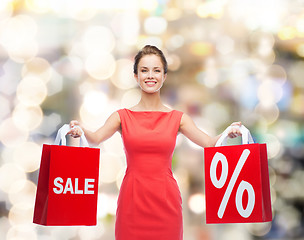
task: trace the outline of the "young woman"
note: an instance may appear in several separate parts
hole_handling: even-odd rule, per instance
[[[116,217],[115,240],[183,240],[182,201],[178,187],[171,170],[172,157],[178,132],[182,133],[193,142],[204,148],[214,146],[220,136],[211,137],[199,129],[188,115],[182,112],[170,109],[161,102],[160,90],[167,77],[167,62],[161,50],[154,46],[146,45],[135,57],[134,70],[134,76],[141,89],[141,98],[138,104],[129,109],[121,109],[113,113],[107,120],[104,125],[94,133],[83,128],[78,121],[70,121],[70,127],[80,126],[89,142],[98,144],[109,138],[117,131],[121,132],[127,160],[127,170],[120,190]],[[241,135],[239,130],[240,122],[235,122],[229,133],[231,138]],[[68,133],[74,137],[78,137],[82,134],[80,128],[74,128]]]

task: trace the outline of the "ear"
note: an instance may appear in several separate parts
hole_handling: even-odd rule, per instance
[[[164,77],[163,81],[165,82],[165,81],[167,77],[167,73],[163,75],[165,76]]]
[[[139,83],[138,74],[134,73],[134,77],[137,82]]]

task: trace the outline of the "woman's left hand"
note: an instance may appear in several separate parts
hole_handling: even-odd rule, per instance
[[[233,122],[230,126],[230,131],[228,133],[228,137],[230,138],[234,138],[242,135],[240,131],[240,128],[242,124],[241,122]]]

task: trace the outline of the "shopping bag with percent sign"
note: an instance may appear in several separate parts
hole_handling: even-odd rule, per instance
[[[221,146],[226,144],[229,129],[225,131],[214,147],[206,148],[204,152],[205,160],[205,183],[206,205],[206,223],[231,223],[266,222],[272,220],[272,215],[267,154],[266,144],[262,144],[254,143],[249,131],[246,127],[242,126],[240,128],[242,135],[242,145]]]

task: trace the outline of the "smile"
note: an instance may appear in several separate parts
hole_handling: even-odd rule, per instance
[[[155,81],[145,81],[145,85],[146,84],[149,86],[153,86],[157,84],[157,82]]]

